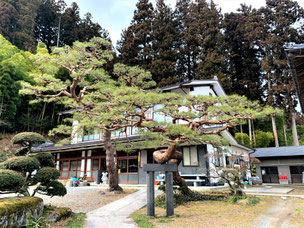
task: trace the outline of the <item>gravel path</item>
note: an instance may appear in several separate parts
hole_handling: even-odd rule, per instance
[[[72,209],[72,211],[77,213],[82,212],[86,213],[90,211],[95,210],[111,202],[119,199],[128,195],[129,194],[135,191],[127,188],[124,193],[119,194],[115,194],[112,192],[107,192],[105,189],[92,187],[67,187],[67,194],[63,197],[55,196],[51,198],[48,196],[37,194],[37,196],[43,199],[45,204],[50,204],[54,206],[64,207],[68,207]],[[101,194],[102,190],[106,194]]]

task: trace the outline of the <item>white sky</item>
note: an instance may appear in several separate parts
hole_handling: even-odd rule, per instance
[[[65,0],[68,6],[73,2],[77,2],[80,8],[81,15],[85,14],[86,12],[90,12],[93,17],[93,21],[98,22],[101,26],[109,31],[114,47],[117,41],[120,37],[122,30],[128,27],[132,19],[134,10],[135,10],[138,0]],[[245,3],[248,5],[252,5],[255,9],[265,5],[265,0],[214,0],[215,3],[222,9],[222,13],[236,11],[239,7],[241,3]],[[173,7],[175,6],[176,0],[165,0],[167,4],[169,4]],[[298,3],[304,8],[304,0],[298,0]],[[155,0],[150,0],[151,2],[155,4]]]

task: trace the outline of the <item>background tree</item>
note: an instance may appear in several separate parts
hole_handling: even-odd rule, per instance
[[[134,66],[138,65],[142,67],[146,70],[151,70],[152,54],[152,23],[154,15],[154,9],[152,3],[149,2],[149,0],[139,0],[136,5],[136,9],[130,26],[124,31],[123,30],[122,39],[118,43],[118,48],[117,48],[120,53],[120,58],[122,63],[127,65]]]
[[[258,57],[258,51],[256,47],[251,45],[250,41],[245,34],[247,24],[249,23],[248,18],[252,12],[252,8],[242,4],[237,13],[233,13],[233,12],[225,14],[223,25],[225,31],[224,36],[225,47],[229,48],[226,57],[225,55],[227,61],[226,80],[225,90],[228,94],[233,93],[244,95],[250,99],[262,101],[263,95],[261,71],[260,63]]]
[[[56,46],[57,36],[58,31],[59,27],[59,18],[61,17],[60,12],[61,14],[61,6],[54,0],[46,0],[41,3],[37,11],[37,14],[35,26],[35,37],[37,40],[42,42],[50,49],[51,46]]]
[[[176,48],[176,42],[178,34],[177,29],[177,22],[174,17],[174,14],[171,8],[165,4],[164,0],[158,0],[156,4],[156,8],[154,14],[154,19],[152,22],[152,32],[151,36],[152,40],[152,53],[153,57],[151,65],[150,70],[153,79],[159,86],[163,86],[168,84],[172,84],[178,80],[176,73],[177,52]]]

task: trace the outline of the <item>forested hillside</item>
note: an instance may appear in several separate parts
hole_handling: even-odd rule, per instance
[[[216,76],[228,94],[238,94],[283,110],[283,115],[257,121],[250,123],[251,133],[251,146],[274,146],[274,139],[269,136],[269,140],[261,145],[254,144],[254,140],[259,137],[265,139],[268,131],[272,134],[271,118],[277,125],[280,145],[291,145],[290,122],[291,114],[296,112],[297,101],[290,70],[289,70],[284,48],[293,43],[304,43],[303,29],[304,11],[295,0],[266,0],[263,7],[256,9],[246,5],[240,5],[239,11],[223,14],[219,6],[212,1],[200,0],[178,0],[175,7],[168,6],[164,0],[157,0],[154,6],[150,0],[138,0],[130,26],[122,31],[121,38],[117,43],[116,49],[117,55],[113,62],[119,62],[132,66],[140,66],[151,72],[154,79],[159,87],[174,83],[197,79],[212,79]],[[19,95],[20,80],[31,83],[33,67],[30,56],[36,52],[37,45],[41,40],[49,50],[54,46],[72,45],[75,41],[86,41],[95,36],[111,39],[106,29],[93,22],[91,14],[87,13],[82,19],[80,15],[80,8],[75,2],[68,7],[63,0],[0,0],[0,108],[1,132],[34,131],[45,133],[61,121],[61,116],[57,115],[60,111],[66,110],[64,106],[51,103],[31,103],[32,97]],[[249,137],[249,132],[248,123],[244,123],[241,127],[235,128],[233,133],[241,132],[248,134],[238,137],[241,142],[246,144],[244,138]],[[57,74],[58,78],[69,80],[69,74],[62,68]],[[303,122],[299,113],[297,118],[299,125]],[[106,66],[111,73],[113,63],[111,63]],[[299,134],[303,134],[301,126],[298,126]]]

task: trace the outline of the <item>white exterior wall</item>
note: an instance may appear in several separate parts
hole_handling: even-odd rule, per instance
[[[78,120],[73,120],[72,129],[72,144],[74,144],[78,142],[78,133],[76,133],[77,130]]]
[[[56,169],[59,170],[60,170],[60,163],[58,160],[56,163]],[[57,159],[60,159],[60,153],[57,153]]]
[[[189,94],[192,95],[204,95],[208,96],[209,95],[216,96],[216,94],[214,92],[210,87],[211,86],[196,86],[198,87],[193,87],[194,90],[193,91],[189,91]]]
[[[92,170],[92,159],[87,159],[87,170]],[[88,150],[88,155],[86,156],[91,157],[92,151],[90,150]],[[92,173],[90,172],[88,172],[87,177],[91,177],[92,175]]]
[[[81,172],[80,176],[83,177],[85,173],[85,157],[84,159],[85,155],[85,151],[82,151],[82,157],[83,159],[81,161]]]
[[[214,178],[211,176],[217,176],[216,171],[215,173],[216,168],[215,163],[215,156],[214,158],[215,149],[211,144],[207,144],[207,156],[208,156],[207,160],[209,164],[209,174],[211,177],[209,178],[210,182],[210,184],[214,184],[219,182],[219,178]]]

